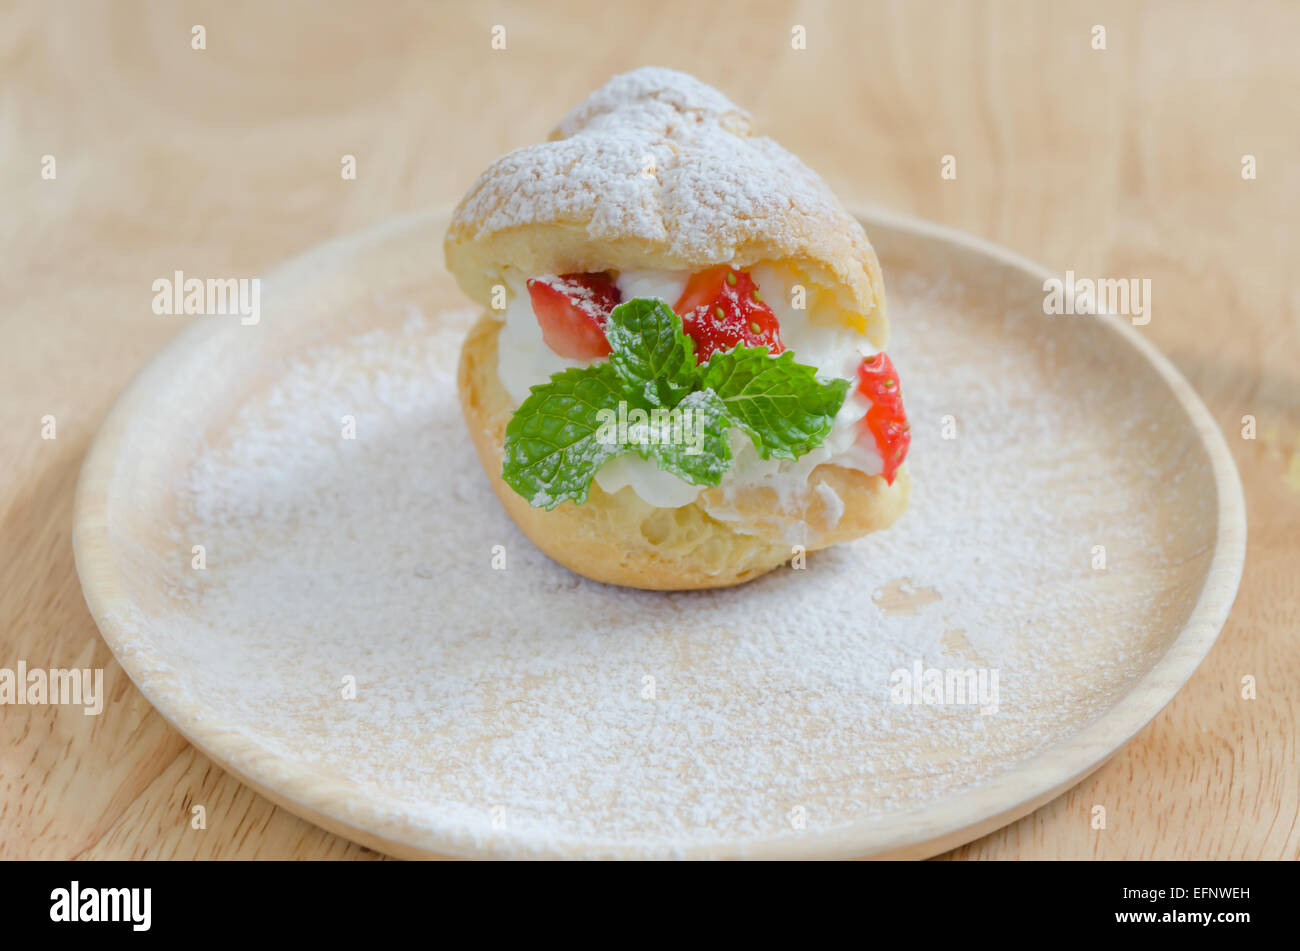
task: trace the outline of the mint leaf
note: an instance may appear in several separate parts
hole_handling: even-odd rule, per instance
[[[789,350],[774,358],[768,355],[767,347],[748,347],[741,345],[723,354],[715,354],[702,369],[701,385],[715,392],[739,427],[750,436],[762,457],[793,460],[820,445],[828,433],[847,393],[850,381],[838,379],[826,383],[817,379],[815,367],[794,363],[794,354]]]
[[[581,368],[571,368],[553,375],[548,383],[536,386],[516,411],[506,427],[502,479],[533,506],[551,509],[567,499],[580,504],[586,501],[594,474],[608,460],[629,450],[607,438],[609,414],[617,418],[620,402],[644,406],[644,401],[627,386],[608,361]]]
[[[551,509],[565,501],[586,502],[595,475],[608,460],[632,451],[695,486],[717,486],[733,461],[727,432],[734,427],[747,433],[763,457],[793,460],[823,443],[844,400],[850,383],[846,380],[819,381],[815,368],[795,363],[792,351],[772,358],[765,347],[739,347],[714,356],[703,366],[696,365],[693,341],[684,333],[681,320],[663,301],[637,298],[613,309],[605,332],[612,348],[609,360],[554,374],[548,382],[534,387],[507,424],[501,478],[533,506]]]
[[[684,333],[681,318],[661,300],[637,297],[614,308],[606,328],[606,335],[612,349],[610,362],[627,383],[642,393],[647,401],[656,406],[672,407],[694,388],[697,377],[693,340]]]

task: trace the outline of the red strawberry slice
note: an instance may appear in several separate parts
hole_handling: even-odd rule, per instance
[[[863,420],[864,429],[870,432],[883,461],[882,474],[888,483],[892,484],[897,470],[905,458],[910,444],[910,429],[903,406],[897,373],[887,355],[882,352],[864,359],[859,369],[858,391],[873,403]]]
[[[610,354],[611,348],[605,336],[605,328],[610,312],[621,301],[621,294],[610,274],[602,273],[566,274],[555,277],[529,279],[527,283],[533,309],[546,344],[559,356],[576,360],[595,360]]]
[[[770,307],[764,303],[750,274],[723,264],[695,274],[688,282],[674,309],[682,317],[684,330],[694,340],[697,363],[706,363],[714,353],[726,352],[741,344],[753,347],[766,346],[772,355],[780,354],[784,348],[779,337],[779,322]]]
[[[859,368],[859,391],[874,403],[901,407],[901,395],[897,373],[887,355],[881,352],[869,357],[864,358]]]

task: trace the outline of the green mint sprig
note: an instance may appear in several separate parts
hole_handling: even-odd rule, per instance
[[[820,381],[813,367],[795,363],[790,351],[771,357],[766,347],[738,346],[697,366],[692,339],[684,333],[681,318],[659,299],[636,298],[617,306],[611,314],[605,331],[612,350],[607,360],[553,374],[549,382],[535,386],[507,424],[502,479],[533,506],[552,509],[565,500],[585,503],[596,472],[610,459],[633,451],[693,485],[716,486],[733,461],[726,431],[735,427],[748,434],[761,457],[794,460],[823,443],[850,387],[847,380]]]

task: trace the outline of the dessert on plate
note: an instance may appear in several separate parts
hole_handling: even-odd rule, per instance
[[[445,242],[446,263],[465,292],[488,309],[463,343],[458,377],[462,409],[481,462],[502,505],[527,536],[551,557],[586,577],[642,589],[720,588],[750,580],[806,551],[843,543],[892,524],[906,506],[910,482],[904,464],[910,438],[897,375],[884,349],[888,332],[882,276],[868,236],[814,172],[770,139],[754,134],[749,116],[712,87],[678,71],[648,66],[613,78],[565,117],[546,142],[513,150],[489,165],[455,211]]]

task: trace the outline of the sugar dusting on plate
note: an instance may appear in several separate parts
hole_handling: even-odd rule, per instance
[[[1155,617],[1179,598],[1167,589],[1160,554],[1172,471],[1138,465],[1145,452],[1131,437],[1152,425],[1141,404],[1127,410],[1114,388],[1082,413],[1086,397],[1048,325],[1008,313],[1002,335],[961,313],[961,286],[902,273],[893,285],[894,355],[914,429],[912,505],[895,527],[732,590],[665,594],[613,588],[580,578],[540,554],[504,515],[480,470],[458,409],[454,374],[458,345],[473,312],[407,313],[377,330],[301,354],[269,388],[240,407],[229,430],[196,458],[183,485],[176,548],[206,547],[206,571],[161,567],[174,611],[149,625],[146,653],[209,716],[230,724],[263,753],[250,770],[308,769],[354,783],[357,816],[379,814],[417,839],[506,854],[627,852],[670,856],[694,847],[824,831],[930,802],[969,787],[1057,742],[1106,709],[1153,661]],[[996,714],[974,705],[899,704],[891,694],[891,674],[917,665],[999,672]],[[1123,479],[1146,505],[1118,513],[1088,499],[1092,480]],[[1089,561],[1093,544],[1105,544],[1110,567],[1097,571]],[[957,438],[944,439],[944,416],[954,416]],[[342,438],[348,416],[355,420],[355,438]]]

